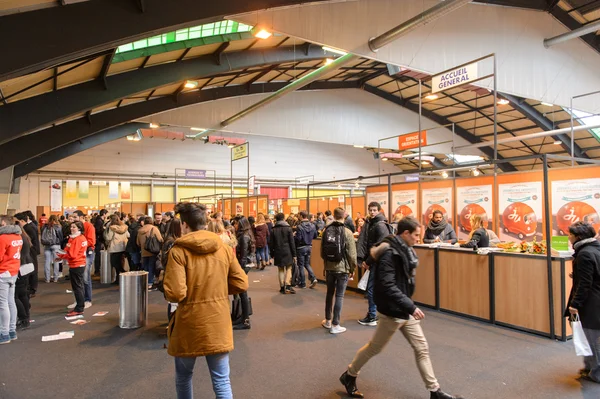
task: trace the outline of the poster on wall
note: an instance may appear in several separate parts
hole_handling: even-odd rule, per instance
[[[238,215],[243,215],[244,213],[244,209],[243,202],[237,202],[235,208],[235,214]]]
[[[119,186],[117,181],[109,181],[109,193],[108,198],[111,199],[117,199],[118,197],[118,190]]]
[[[76,199],[78,194],[77,191],[77,181],[73,180],[67,180],[66,183],[66,198],[69,199]]]
[[[542,182],[525,182],[514,184],[501,184],[498,186],[499,194],[499,238],[503,241],[531,241],[535,238],[539,241],[542,237],[542,224],[543,220],[542,205]]]
[[[435,210],[440,210],[449,223],[452,224],[453,220],[453,208],[452,187],[445,187],[441,188],[430,188],[422,190],[422,206],[423,212],[422,216],[423,224],[426,227],[432,217]]]
[[[482,185],[480,186],[473,186],[457,187],[457,222],[456,231],[459,239],[467,239],[471,231],[470,219],[472,215],[477,214],[484,216],[488,221],[486,228],[493,231],[493,212],[492,197],[493,199],[492,185]]]
[[[404,217],[409,215],[415,217],[416,217],[417,213],[417,190],[398,190],[392,192],[392,204],[393,214],[391,222],[398,216]]]
[[[131,199],[131,191],[130,182],[121,182],[121,199]]]
[[[231,200],[225,200],[224,203],[224,215],[228,216],[229,218],[231,215]]]
[[[89,198],[89,181],[79,181],[79,198],[81,199],[85,199]]]
[[[570,225],[578,221],[582,221],[592,224],[597,232],[600,228],[600,218],[598,213],[600,210],[600,179],[582,179],[578,180],[553,181],[551,185],[552,201],[553,235],[568,235],[568,229]]]
[[[387,215],[389,213],[388,210],[388,193],[386,192],[377,192],[369,193],[368,191],[367,196],[367,205],[372,202],[378,202],[382,208],[382,212]]]
[[[62,180],[51,180],[51,185],[50,189],[51,195],[50,194],[51,210],[53,212],[63,212],[62,205]]]
[[[267,200],[267,198],[259,198],[258,201],[258,213],[261,213],[266,215],[268,211]]]
[[[297,206],[292,206],[291,209],[291,213],[294,214],[298,214],[299,210],[299,207]]]
[[[249,215],[247,216],[252,216],[256,217],[257,215],[257,200],[255,199],[250,199],[248,203],[249,207]]]

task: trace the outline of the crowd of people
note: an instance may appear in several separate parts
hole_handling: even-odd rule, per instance
[[[42,215],[38,222],[29,210],[13,216],[0,215],[0,345],[17,339],[17,330],[29,327],[30,305],[38,290],[37,258],[44,250],[44,281],[49,284],[63,278],[70,280],[75,300],[66,316],[81,315],[92,303],[92,278],[100,273],[100,253],[106,251],[115,276],[114,284],[119,284],[119,275],[127,269],[148,271],[149,289],[161,289],[168,303],[168,353],[175,358],[177,398],[193,398],[192,377],[196,357],[206,357],[217,398],[233,398],[229,376],[229,353],[233,348],[233,330],[250,329],[251,303],[248,293],[248,274],[252,269],[263,270],[271,264],[278,268],[279,293],[296,294],[296,289],[315,288],[318,281],[311,266],[312,244],[320,236],[325,275],[325,318],[320,324],[333,335],[347,331],[340,323],[344,297],[348,283],[360,266],[368,276],[366,290],[368,305],[366,316],[358,321],[361,325],[377,327],[372,339],[358,351],[339,379],[351,397],[364,397],[356,385],[359,372],[371,358],[381,352],[397,330],[401,331],[414,350],[419,372],[432,399],[461,398],[442,391],[433,371],[427,342],[419,322],[426,315],[412,302],[418,258],[412,247],[420,241],[422,225],[412,216],[398,217],[390,225],[377,201],[368,204],[366,219],[358,215],[355,221],[342,207],[314,215],[302,210],[295,215],[266,215],[225,217],[221,211],[209,214],[202,204],[178,203],[173,211],[151,216],[116,213],[109,215],[105,209],[94,215],[85,215],[80,210],[61,218]],[[600,320],[597,310],[600,306],[600,247],[593,226],[582,222],[571,225],[569,238],[575,250],[572,293],[569,298],[565,317],[579,316],[593,354],[586,357],[581,376],[600,383]],[[425,228],[423,242],[457,244],[456,234],[441,212],[435,210]],[[471,233],[461,246],[467,248],[487,247],[494,238],[489,232],[485,215],[471,215]],[[229,295],[234,295],[234,305],[230,303]]]

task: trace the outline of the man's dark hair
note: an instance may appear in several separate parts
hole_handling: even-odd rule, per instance
[[[169,211],[170,212],[165,212],[164,216],[167,216],[171,218],[171,219],[174,218],[174,213]]]
[[[275,216],[275,220],[278,221],[282,221],[286,218],[285,217],[284,213],[277,213]]]
[[[99,211],[99,216],[101,217],[107,214],[108,212],[108,210],[104,209],[103,209]]]
[[[397,234],[399,235],[403,233],[404,231],[408,231],[409,233],[413,233],[417,228],[421,226],[417,219],[415,217],[411,216],[405,216],[403,219],[398,222],[397,230]]]
[[[60,215],[60,216],[59,220],[62,221],[66,220],[65,219],[65,216],[64,215]]]
[[[345,210],[343,208],[339,207],[338,207],[334,209],[334,214],[333,212],[334,218],[335,220],[339,220],[344,219]]]
[[[202,204],[193,203],[187,202],[182,203],[178,203],[175,207],[175,213],[179,214],[181,221],[186,223],[192,231],[196,231],[206,229],[207,223],[207,219],[206,206]]]
[[[44,213],[43,212],[41,216],[44,217],[47,215]]]
[[[441,210],[437,209],[433,211],[432,216],[433,217],[435,217],[436,214],[438,214],[442,215],[443,218],[443,212]]]
[[[31,221],[35,221],[35,217],[31,210],[28,210],[24,212]]]
[[[80,210],[76,210],[72,213],[80,217],[84,217],[84,213]]]
[[[369,203],[367,209],[369,209],[373,207],[376,207],[378,211],[381,211],[381,206],[378,202],[372,201],[374,202]]]
[[[28,218],[25,212],[21,212],[16,214],[15,213],[14,217],[17,221],[18,220],[26,222],[28,221]]]
[[[84,231],[84,227],[82,222],[78,221],[76,222],[74,222],[71,224],[77,226],[78,229],[83,235]]]
[[[576,237],[578,241],[583,239],[592,238],[596,236],[596,232],[591,224],[582,221],[578,221],[573,224],[569,227],[569,233]]]
[[[154,224],[153,223],[153,218],[149,216],[146,216],[144,219],[144,225]]]
[[[254,217],[252,216],[250,216],[247,218],[249,223],[251,224],[249,225],[254,225],[256,221]]]
[[[328,217],[332,215],[332,212],[330,210],[326,210],[324,213],[326,217]]]
[[[307,219],[308,217],[308,212],[305,210],[303,210],[299,212],[299,215],[302,220]]]
[[[162,217],[162,213],[158,212],[157,211],[154,215],[156,218],[157,215],[161,215]]]
[[[180,219],[174,218],[173,218],[172,222],[170,225],[168,233],[170,236],[176,239],[181,237],[182,235],[181,223]]]

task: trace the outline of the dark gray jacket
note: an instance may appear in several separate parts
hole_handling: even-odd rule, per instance
[[[579,314],[583,328],[600,330],[600,243],[596,241],[583,245],[575,251],[573,263],[573,284],[564,316],[569,317],[568,306],[578,309]]]
[[[270,237],[269,249],[271,255],[274,259],[274,265],[282,267],[292,265],[293,260],[296,256],[296,249],[292,229],[288,223],[284,221],[278,221],[273,228],[273,232]]]
[[[457,241],[457,237],[455,232],[453,228],[450,224],[447,224],[445,228],[439,236],[441,241],[444,242],[448,241],[452,244],[455,244]],[[438,235],[435,235],[430,229],[426,229],[424,236],[423,242],[426,244],[430,243],[434,243]]]

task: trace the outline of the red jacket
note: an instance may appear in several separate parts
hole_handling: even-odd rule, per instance
[[[88,246],[88,248],[92,249],[92,251],[95,247],[96,241],[96,232],[95,228],[92,224],[88,222],[83,222],[84,228],[84,234],[87,240]]]
[[[81,234],[74,237],[71,235],[65,248],[65,254],[59,254],[58,257],[67,260],[70,268],[77,268],[86,265],[86,252],[88,244],[85,236]]]
[[[17,226],[4,226],[0,228],[0,275],[8,271],[11,277],[17,275],[21,264],[20,261],[21,250],[23,243],[20,233],[21,229]]]

